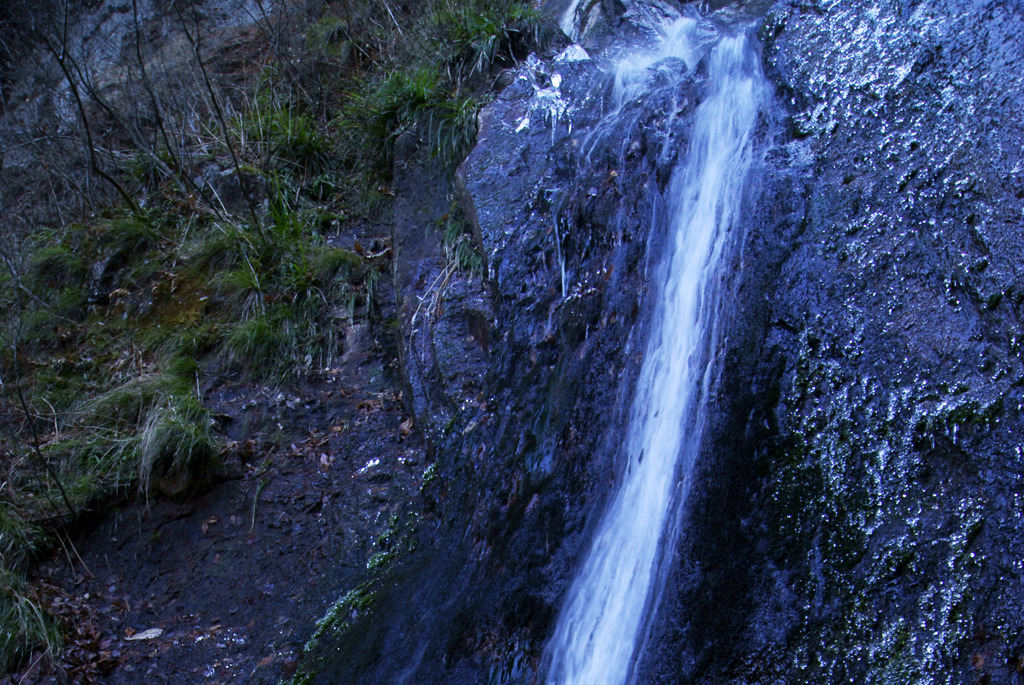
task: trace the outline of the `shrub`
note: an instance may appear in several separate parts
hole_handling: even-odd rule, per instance
[[[262,163],[274,167],[306,176],[321,174],[330,168],[333,154],[333,143],[325,131],[312,116],[273,96],[260,99],[257,105],[247,113],[243,125],[245,129],[247,144],[261,151]]]
[[[446,66],[463,80],[488,72],[495,64],[512,62],[532,47],[541,44],[544,38],[544,23],[541,14],[528,4],[518,2],[508,3],[489,3],[477,2],[442,10],[436,14],[435,18],[441,38],[440,42],[448,47],[449,55]]]

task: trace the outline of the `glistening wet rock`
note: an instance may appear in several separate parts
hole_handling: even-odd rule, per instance
[[[1014,682],[1024,655],[1021,572],[1022,425],[1019,256],[1024,95],[1017,63],[1024,48],[1024,20],[1013,6],[945,0],[885,4],[866,1],[800,2],[777,2],[760,26],[767,75],[775,85],[775,105],[757,132],[764,154],[746,211],[745,248],[734,273],[709,432],[670,583],[637,679],[642,682],[731,683],[939,683]],[[609,89],[586,53],[573,49],[524,63],[481,117],[480,141],[463,168],[460,200],[487,255],[486,310],[472,287],[452,290],[455,318],[432,327],[430,381],[440,394],[414,390],[418,419],[431,426],[436,461],[427,483],[417,546],[376,589],[374,608],[335,642],[320,681],[513,682],[531,677],[594,516],[615,483],[614,441],[637,366],[647,315],[644,267],[660,236],[649,234],[650,212],[685,138],[661,146],[668,103],[648,100],[614,138],[586,136]],[[700,99],[700,70],[690,91],[675,93],[686,118]],[[471,377],[483,390],[468,401]]]
[[[1021,395],[1020,324],[1021,184],[1024,90],[1015,57],[1024,52],[1024,16],[1011,5],[940,1],[911,3],[836,2],[776,3],[762,27],[769,77],[775,81],[782,133],[767,162],[767,186],[747,250],[743,307],[751,312],[750,322],[738,321],[723,390],[718,442],[705,461],[703,498],[692,507],[671,602],[645,668],[651,680],[670,682],[780,682],[941,683],[1014,682],[1024,646],[1022,563],[1004,552],[1021,546]]]
[[[645,311],[643,263],[652,204],[658,194],[657,153],[629,143],[646,135],[644,126],[666,119],[665,102],[638,108],[624,136],[587,137],[609,94],[610,83],[583,49],[572,46],[546,58],[531,57],[517,70],[493,103],[481,113],[479,142],[459,172],[460,208],[486,252],[487,273],[481,282],[457,273],[436,298],[432,317],[417,316],[415,308],[444,267],[439,251],[413,239],[448,211],[441,202],[420,213],[433,199],[396,210],[396,266],[405,354],[429,355],[429,366],[406,366],[407,389],[421,427],[427,427],[436,461],[424,486],[425,501],[415,550],[395,563],[374,590],[373,608],[332,642],[322,642],[321,681],[410,679],[425,682],[476,682],[522,676],[535,668],[561,592],[569,577],[589,519],[614,482],[610,427],[620,422],[619,407],[635,371],[629,363]],[[437,178],[423,165],[397,170],[396,187],[438,189]],[[584,167],[579,160],[584,144],[606,162]]]

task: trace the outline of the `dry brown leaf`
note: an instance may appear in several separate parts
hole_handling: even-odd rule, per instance
[[[203,522],[201,528],[204,535],[208,534],[209,527],[219,522],[219,518],[216,516],[211,516],[210,518]]]
[[[130,641],[149,640],[154,639],[163,634],[163,629],[159,628],[152,628],[147,630],[129,635],[125,638]],[[130,630],[129,628],[126,633]]]
[[[400,424],[399,429],[401,436],[405,437],[411,434],[413,428],[414,422],[413,417],[409,417],[404,421]]]

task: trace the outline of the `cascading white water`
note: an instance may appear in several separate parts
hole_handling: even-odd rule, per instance
[[[681,79],[689,77],[697,59],[708,60],[708,93],[694,114],[688,148],[674,172],[664,200],[667,235],[659,273],[663,281],[657,296],[646,349],[631,407],[629,427],[622,448],[626,463],[622,479],[598,525],[592,544],[572,585],[545,654],[547,683],[590,685],[627,683],[633,676],[633,669],[659,598],[675,538],[675,525],[686,499],[694,460],[700,448],[715,357],[713,347],[721,299],[720,270],[737,241],[739,209],[752,159],[752,133],[765,83],[756,49],[744,35],[709,35],[708,23],[692,18],[677,18],[656,29],[660,45],[620,59],[616,76],[617,110],[625,99],[640,97],[634,86],[644,81],[644,72],[673,61]]]
[[[571,0],[566,8],[563,12],[560,18],[560,27],[565,34],[571,37],[575,37],[577,20],[576,15],[577,10],[580,0]]]

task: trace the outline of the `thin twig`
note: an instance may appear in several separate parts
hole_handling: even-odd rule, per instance
[[[57,537],[69,558],[69,563],[71,560],[68,551],[69,546],[75,557],[79,562],[84,570],[87,577],[91,578],[95,577],[91,570],[83,560],[75,547],[66,531],[64,531],[64,538],[66,538],[67,545],[58,533]],[[73,563],[70,564],[73,570]]]
[[[96,150],[90,128],[89,122],[76,80],[67,63],[67,55],[64,45],[59,52],[46,35],[45,40],[48,49],[54,57],[59,67],[67,80],[80,117],[81,118],[87,153],[89,158],[91,170],[109,183],[128,205],[134,215],[138,216],[141,212],[136,202],[120,183],[104,170],[102,169],[96,156]]]
[[[15,389],[32,435],[34,451],[37,458],[43,465],[56,484],[64,502],[73,518],[78,518],[78,513],[69,498],[61,480],[53,467],[41,452],[40,443],[33,418],[28,408],[21,385],[19,366],[17,359],[17,352],[15,348],[13,364],[15,373]]]
[[[28,667],[25,672],[18,681],[18,685],[22,685],[33,673],[33,671],[36,667],[49,653],[49,647],[47,650],[39,654],[39,655]]]
[[[251,513],[251,523],[249,531],[250,536],[254,532],[257,506],[259,498],[262,492],[266,487],[269,481],[266,477],[263,477],[258,485],[254,495]]]
[[[399,35],[404,37],[404,34],[395,17],[391,9],[386,0],[381,0],[381,1],[395,25],[397,32],[398,30]]]
[[[245,200],[254,225],[259,231],[260,223],[251,196],[245,187],[243,180],[239,162],[222,109],[220,105],[200,52],[199,40],[200,36],[197,24],[195,37],[188,29],[185,17],[178,3],[174,2],[174,7],[177,14],[184,34],[191,47],[202,75],[205,86],[209,94],[214,112],[235,168],[236,181]]]

